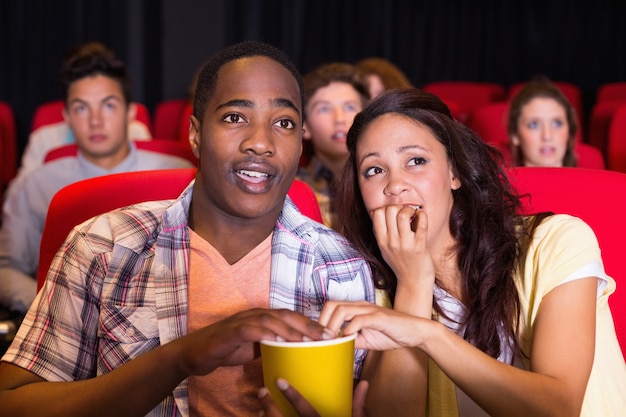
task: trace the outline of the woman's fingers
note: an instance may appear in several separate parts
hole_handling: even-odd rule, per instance
[[[412,230],[414,230],[416,238],[418,244],[421,249],[426,249],[426,240],[428,228],[428,218],[427,213],[419,209],[415,211],[414,218],[411,223]]]
[[[365,301],[355,302],[338,302],[330,301],[325,303],[324,307],[319,317],[318,322],[332,332],[338,334],[340,330],[344,327],[344,323],[349,322],[356,314],[363,314],[376,305]]]
[[[391,205],[375,209],[371,214],[374,235],[381,249],[388,249],[391,251],[397,251],[404,248],[409,249],[415,247],[417,241],[425,242],[425,238],[427,229],[427,220],[426,213],[420,209],[410,206]]]
[[[365,302],[327,302],[321,317],[328,329],[334,331],[342,327],[345,334],[359,333],[355,343],[357,348],[377,350],[385,350],[408,346],[416,346],[420,338],[416,332],[422,320],[414,316]]]

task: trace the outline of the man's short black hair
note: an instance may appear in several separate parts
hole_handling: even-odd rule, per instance
[[[201,122],[206,110],[206,106],[213,94],[215,90],[219,70],[225,65],[231,62],[239,59],[248,57],[261,56],[269,58],[277,62],[290,71],[297,81],[300,92],[302,106],[304,100],[303,93],[303,86],[302,77],[296,66],[285,52],[269,44],[258,41],[244,41],[225,48],[209,59],[202,67],[198,77],[194,101],[194,116]]]
[[[88,42],[72,49],[65,58],[61,71],[60,87],[63,101],[67,103],[68,92],[71,84],[81,79],[98,75],[102,75],[112,79],[120,83],[123,96],[127,104],[132,101],[130,75],[124,63],[120,60],[116,58],[114,53],[101,43],[93,42]]]

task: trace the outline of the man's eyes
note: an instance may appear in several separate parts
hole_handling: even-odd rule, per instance
[[[228,123],[243,123],[244,121],[244,119],[241,115],[232,113],[234,114],[229,114],[224,117],[223,120]]]
[[[296,125],[295,124],[292,120],[286,119],[281,119],[274,123],[274,125],[283,129],[294,129]]]

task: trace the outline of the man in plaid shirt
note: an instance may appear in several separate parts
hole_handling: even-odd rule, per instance
[[[262,385],[259,359],[255,359],[254,342],[264,339],[306,340],[335,337],[314,321],[327,300],[375,300],[370,267],[348,242],[328,228],[303,216],[286,195],[296,172],[302,145],[302,82],[296,67],[280,50],[259,42],[245,42],[224,49],[205,64],[198,81],[189,138],[200,164],[196,178],[176,201],[149,202],[108,213],[83,223],[71,232],[51,267],[46,284],[35,301],[0,366],[0,415],[142,416],[256,415],[260,406],[255,394]],[[359,374],[365,352],[355,353],[355,379]]]

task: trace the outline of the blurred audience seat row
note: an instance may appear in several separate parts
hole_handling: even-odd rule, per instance
[[[506,91],[505,87],[497,83],[481,82],[459,81],[437,81],[425,84],[422,88],[427,91],[437,96],[447,104],[452,102],[457,106],[456,113],[452,112],[458,120],[464,123],[468,121],[473,110],[484,105],[505,100],[506,96]]]
[[[616,82],[603,84],[598,88],[588,121],[589,127],[585,126],[586,119],[583,108],[582,92],[580,86],[564,81],[551,81],[559,87],[577,111],[580,128],[579,139],[601,150],[606,158],[606,141],[610,120],[616,109],[622,104],[626,104],[626,82]],[[473,111],[488,104],[510,101],[519,91],[525,82],[518,82],[506,87],[500,84],[487,82],[459,81],[438,81],[425,84],[423,89],[437,95],[446,103],[451,103],[451,112],[461,121],[466,123],[471,119]]]
[[[582,128],[582,103],[580,87],[567,82],[553,81],[564,93],[578,111],[581,128],[577,136],[579,144],[577,150],[582,166],[599,168],[596,153],[580,142],[593,146],[599,150],[604,160],[603,166],[609,169],[626,172],[626,133],[622,133],[624,124],[618,118],[611,129],[614,117],[620,107],[626,105],[626,82],[617,82],[604,84],[598,88],[596,100],[590,112],[589,125],[586,131]],[[487,141],[501,147],[509,142],[506,135],[506,119],[498,120],[502,115],[505,104],[519,91],[524,82],[519,82],[507,87],[496,83],[465,81],[439,81],[427,83],[423,88],[439,96],[449,107],[454,117],[469,125]],[[192,112],[192,106],[187,98],[162,100],[156,105],[153,118],[144,104],[137,103],[137,114],[136,119],[146,125],[154,138],[169,140],[188,144],[189,118]],[[0,170],[0,184],[4,190],[17,171],[17,153],[18,145],[14,113],[9,104],[0,102],[0,140],[2,155],[2,166]],[[32,131],[44,125],[62,121],[63,101],[54,101],[41,104],[34,113],[31,127]]]
[[[508,88],[501,84],[488,82],[462,81],[438,81],[425,84],[422,88],[426,91],[430,92],[436,95],[446,103],[450,102],[455,103],[458,107],[459,120],[465,123],[469,120],[473,111],[479,107],[492,103],[507,101],[511,100],[519,91],[523,86],[525,82],[518,82],[511,85]],[[552,82],[559,87],[577,111],[579,119],[582,123],[583,117],[582,91],[579,87],[569,82],[559,81]]]
[[[587,130],[583,125],[584,120],[581,88],[568,82],[553,81],[570,101],[578,113],[580,128],[577,134],[576,151],[580,167],[589,168],[605,168],[626,173],[626,82],[606,83],[598,89],[596,100],[591,110]],[[518,92],[524,83],[520,82],[506,88],[502,85],[485,82],[453,81],[441,81],[425,84],[423,89],[438,96],[449,105],[453,116],[473,129],[487,142],[495,145],[507,153],[508,149],[507,118],[508,105],[513,96]]]

